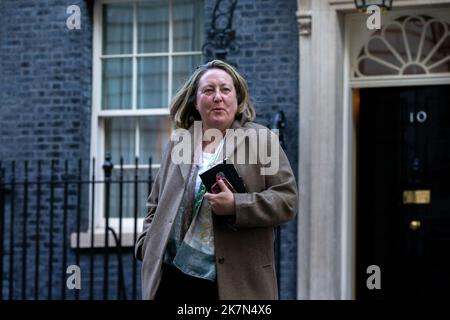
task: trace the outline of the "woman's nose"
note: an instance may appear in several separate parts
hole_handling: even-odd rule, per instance
[[[221,93],[219,89],[217,89],[216,91],[215,89],[214,98],[214,102],[218,102],[222,101],[222,98]]]

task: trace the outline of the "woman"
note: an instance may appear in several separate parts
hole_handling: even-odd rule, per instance
[[[171,141],[166,148],[147,203],[148,213],[144,221],[143,231],[138,237],[135,247],[136,257],[142,260],[142,299],[279,299],[274,262],[274,227],[294,218],[297,205],[297,186],[288,160],[277,140],[269,139],[274,135],[267,128],[252,122],[256,112],[250,101],[246,82],[233,67],[223,61],[215,60],[200,67],[195,71],[173,99],[171,105],[171,117],[177,129],[187,129],[191,137],[198,122],[204,132],[219,132],[219,139],[196,138],[192,146],[192,155],[189,163],[176,164],[173,158],[177,141]],[[217,181],[221,191],[215,194],[207,193],[198,175],[224,159],[239,159],[239,154],[244,154],[247,160],[258,146],[271,150],[271,154],[276,155],[277,169],[275,173],[261,174],[268,161],[244,162],[235,162],[234,166],[246,185],[248,193],[233,193],[221,179]],[[229,132],[257,133],[257,141],[245,141],[229,147]]]

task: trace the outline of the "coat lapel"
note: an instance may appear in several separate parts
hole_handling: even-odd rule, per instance
[[[195,157],[200,155],[202,151],[202,136],[201,131],[194,135],[194,125],[190,125],[192,126],[188,129],[191,141],[191,163],[183,163],[178,165],[181,174],[183,178],[184,182],[187,182]],[[225,142],[224,148],[223,147],[221,153],[215,162],[216,163],[223,161],[224,159],[228,159],[237,148],[244,139],[239,139],[237,140],[227,148],[225,146],[227,145]],[[243,124],[247,121],[235,119],[230,129],[238,129],[243,127]]]

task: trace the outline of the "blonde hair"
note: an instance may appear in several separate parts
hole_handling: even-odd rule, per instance
[[[246,121],[253,121],[256,115],[255,109],[250,99],[246,80],[240,75],[234,67],[220,60],[213,60],[198,67],[174,96],[170,104],[170,116],[176,128],[182,128],[187,129],[197,120],[201,120],[200,114],[195,107],[197,90],[200,78],[209,70],[214,69],[219,69],[223,70],[229,74],[233,80],[234,86],[236,91],[238,108],[234,119],[242,119],[243,116]]]

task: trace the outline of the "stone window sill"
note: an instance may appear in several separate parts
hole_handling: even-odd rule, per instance
[[[93,248],[105,248],[105,234],[104,229],[94,229],[94,235]],[[87,232],[80,232],[79,243],[79,249],[87,249],[91,248],[91,231]],[[122,234],[121,247],[134,247],[134,232],[123,232]],[[77,249],[77,232],[71,234],[70,239],[70,245],[72,249]],[[110,231],[108,241],[108,247],[113,248],[117,247],[116,241],[112,233]]]

